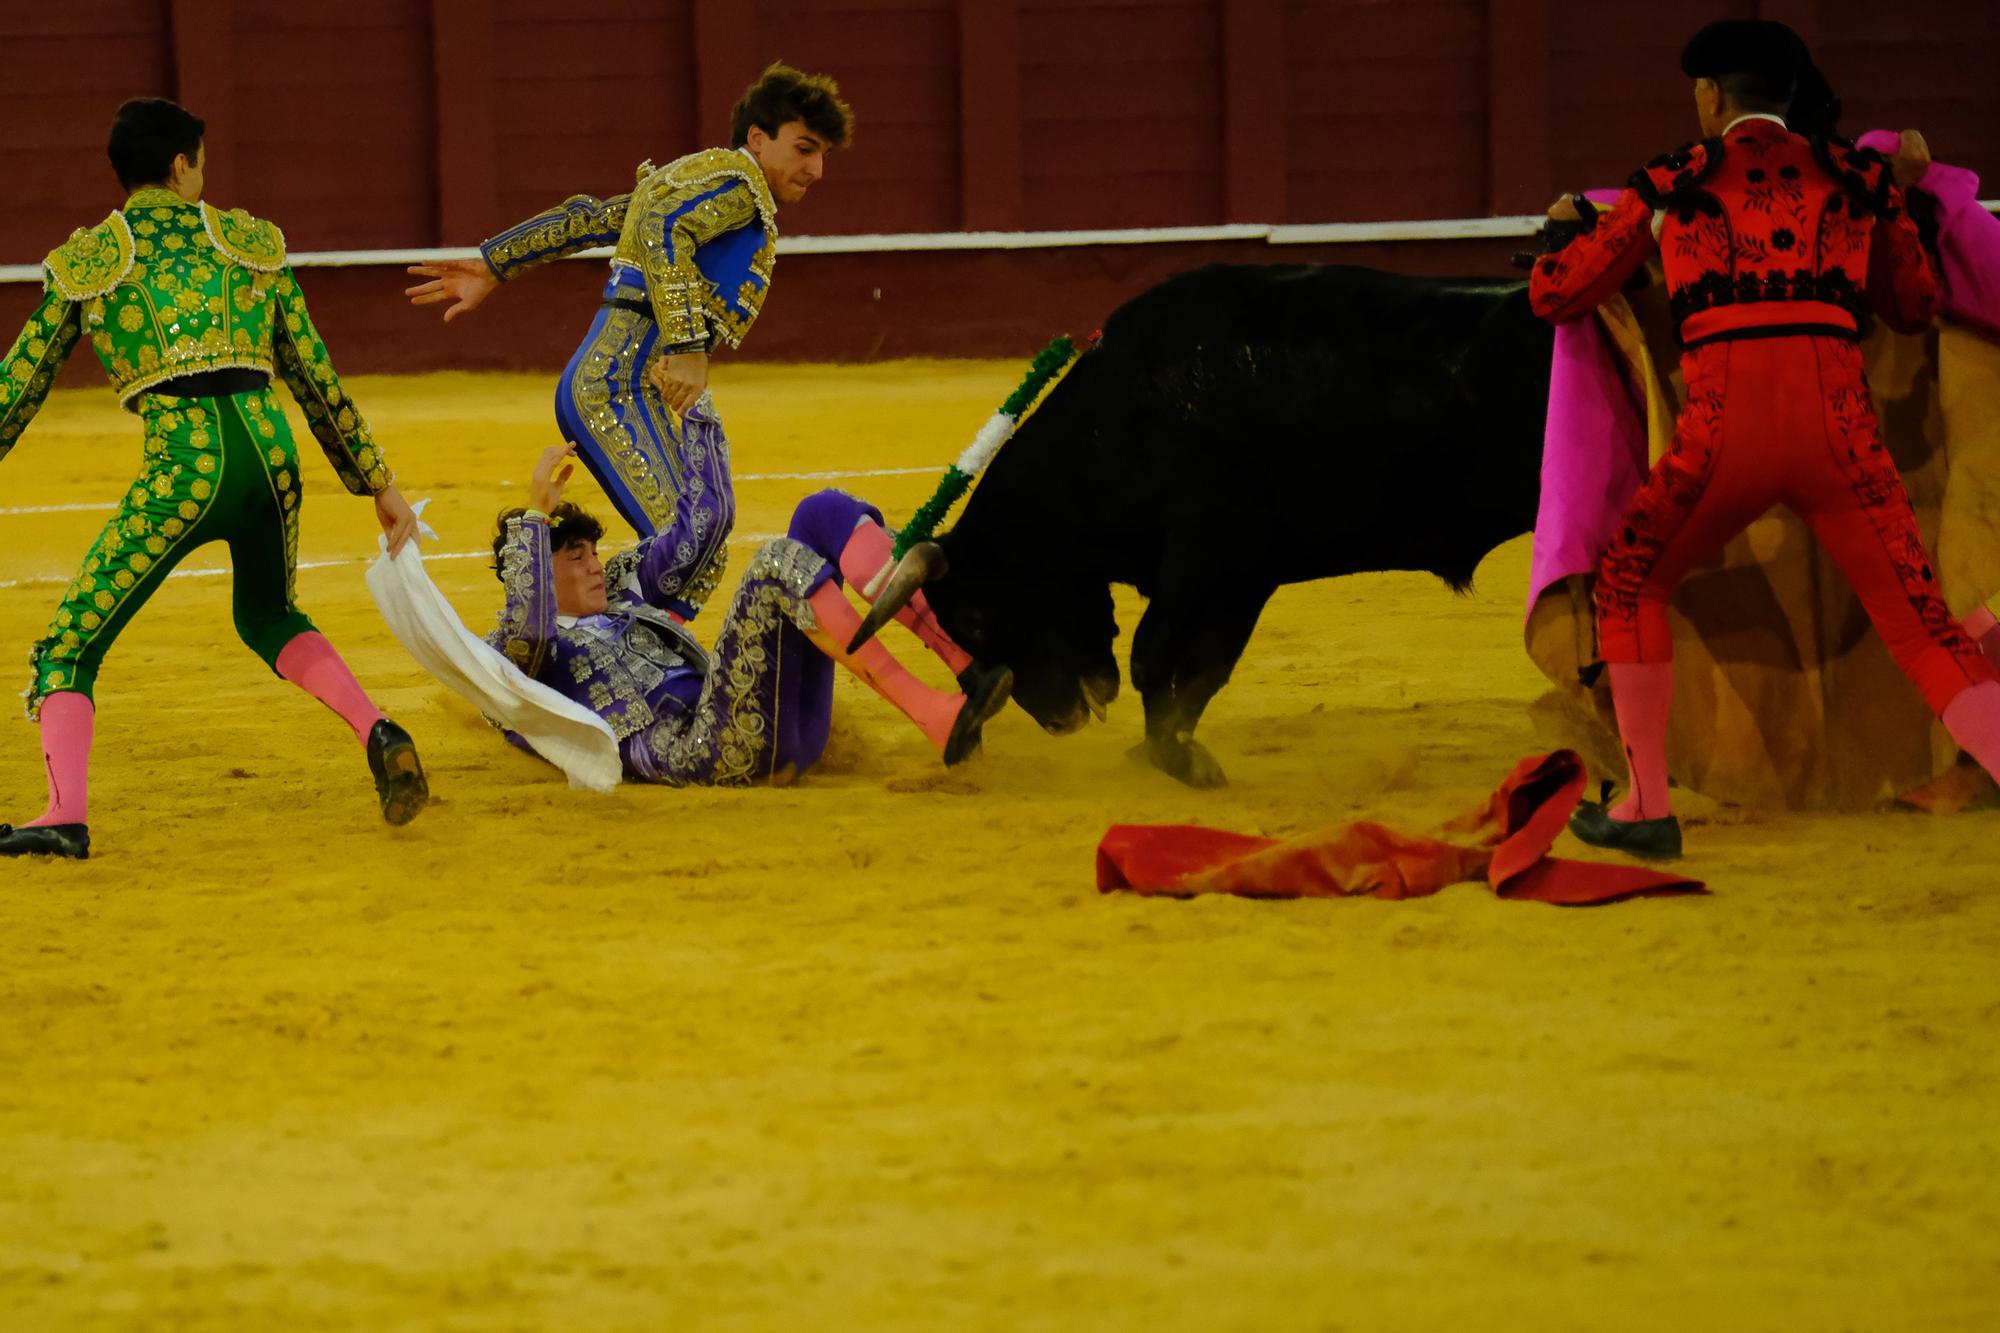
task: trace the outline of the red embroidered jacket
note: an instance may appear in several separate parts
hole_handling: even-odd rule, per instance
[[[1589,230],[1566,248],[1538,259],[1529,282],[1532,306],[1541,317],[1558,323],[1580,318],[1616,293],[1656,249],[1662,256],[1670,302],[1685,347],[1731,338],[1797,333],[1857,337],[1874,311],[1897,331],[1914,332],[1929,324],[1937,298],[1937,280],[1883,155],[1838,141],[1810,140],[1766,119],[1741,121],[1722,138],[1689,145],[1647,165]]]

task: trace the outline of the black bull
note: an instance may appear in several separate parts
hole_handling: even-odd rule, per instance
[[[997,455],[954,527],[905,561],[870,625],[922,583],[943,626],[976,659],[1015,671],[1014,698],[1051,733],[1072,732],[1119,691],[1111,583],[1132,584],[1148,601],[1131,646],[1131,680],[1144,700],[1147,757],[1171,776],[1200,787],[1224,781],[1219,764],[1192,736],[1204,708],[1228,678],[1277,586],[1366,571],[1427,570],[1462,590],[1487,552],[1534,526],[1553,331],[1532,314],[1522,282],[1414,278],[1340,266],[1211,266],[1162,282],[1112,313],[1101,346],[1084,355]]]

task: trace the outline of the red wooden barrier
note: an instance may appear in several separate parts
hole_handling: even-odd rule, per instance
[[[0,263],[28,263],[119,200],[101,151],[111,111],[130,94],[176,95],[210,122],[212,197],[276,217],[299,250],[464,245],[572,193],[627,189],[634,167],[724,140],[730,104],[765,62],[775,58],[835,73],[857,110],[860,136],[784,229],[815,234],[1462,217],[1535,210],[1555,188],[1619,183],[1643,160],[1693,134],[1691,102],[1674,57],[1697,24],[1722,15],[1782,17],[1812,39],[1856,127],[1920,125],[1939,154],[2000,182],[2000,5],[1914,0],[1888,6],[1813,0],[604,0],[563,10],[526,0],[347,0],[264,6],[192,0],[78,0],[0,10],[9,77],[0,86],[0,171],[12,193],[0,220]]]

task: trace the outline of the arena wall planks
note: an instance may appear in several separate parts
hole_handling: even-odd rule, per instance
[[[498,215],[499,170],[495,119],[497,108],[495,65],[497,38],[494,10],[482,0],[432,0],[430,11],[434,70],[432,110],[437,129],[435,203],[439,236],[478,240],[491,233]]]
[[[962,221],[967,229],[1018,230],[1023,222],[1020,27],[1019,7],[1013,0],[959,0],[960,68],[959,91],[960,149],[959,170]]]
[[[0,6],[0,47],[11,57],[0,106],[10,132],[0,157],[12,193],[0,225],[0,262],[30,263],[121,198],[103,159],[103,126],[120,99],[135,94],[178,95],[211,120],[212,198],[275,217],[301,252],[463,246],[573,194],[624,191],[641,160],[661,161],[726,138],[728,109],[745,83],[772,57],[835,73],[858,111],[858,137],[784,227],[818,236],[1208,226],[1256,220],[1304,226],[1535,211],[1555,189],[1618,184],[1642,161],[1694,133],[1677,48],[1697,24],[1722,15],[1779,17],[1805,28],[1857,126],[1923,127],[1939,157],[2000,180],[2000,5],[1914,0],[1888,8],[1805,0],[1659,0],[1640,6],[1581,0],[736,0],[608,0],[553,10],[532,0],[358,0],[338,6],[217,5],[190,0],[97,0],[77,6]]]
[[[497,200],[494,209],[462,229],[448,227],[439,238],[447,245],[471,245],[574,194],[614,195],[632,188],[637,164],[649,158],[666,161],[675,146],[699,142],[704,128],[726,125],[728,101],[710,117],[699,117],[701,90],[690,74],[690,52],[696,51],[693,7],[689,0],[594,0],[588,7],[552,7],[529,0],[507,0],[494,6],[494,119],[489,128],[496,165]],[[755,61],[747,48],[730,68]]]
[[[180,95],[211,120],[211,197],[283,224],[341,364],[348,369],[560,365],[595,301],[597,263],[559,264],[447,330],[400,301],[401,263],[464,247],[573,193],[614,194],[630,187],[634,167],[720,141],[741,87],[772,57],[836,74],[858,113],[858,138],[807,202],[787,211],[779,286],[747,354],[780,358],[1025,353],[1065,323],[1091,324],[1150,279],[1212,258],[1256,262],[1334,259],[1419,271],[1500,274],[1553,188],[1616,185],[1642,160],[1693,133],[1678,45],[1698,24],[1723,15],[1776,17],[1803,25],[1849,107],[1849,126],[1923,126],[1938,156],[2000,180],[2000,5],[1910,0],[1888,9],[1812,0],[1659,0],[1640,6],[1577,0],[725,0],[605,0],[557,11],[531,0],[357,0],[338,6],[223,6],[188,0],[93,0],[84,6],[0,6],[0,46],[11,58],[0,106],[10,130],[0,162],[12,188],[0,235],[0,324],[27,311],[45,252],[121,200],[103,157],[103,124],[126,95]],[[490,35],[454,51],[468,21]]]

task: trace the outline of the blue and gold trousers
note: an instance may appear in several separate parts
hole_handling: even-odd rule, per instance
[[[678,561],[669,609],[690,618],[719,586],[727,564],[727,542],[734,515],[734,498],[725,437],[709,403],[700,412],[711,423],[707,429],[674,419],[645,373],[658,349],[658,328],[648,313],[644,278],[630,268],[616,268],[604,291],[605,302],[558,382],[555,405],[558,426],[621,515],[641,537],[678,529],[680,539],[691,543],[685,560]]]

